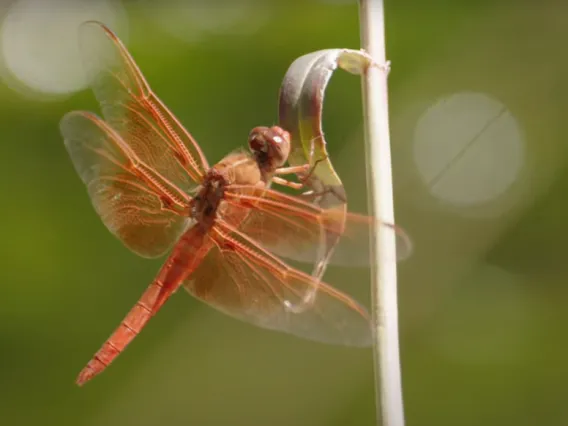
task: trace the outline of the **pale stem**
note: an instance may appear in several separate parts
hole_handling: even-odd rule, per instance
[[[397,281],[395,235],[388,227],[378,226],[371,237],[372,267],[372,311],[374,335],[375,385],[377,412],[377,420],[382,419],[383,426],[403,426],[404,422],[398,334]],[[362,85],[367,166],[367,176],[369,207],[375,217],[386,223],[394,223],[394,214],[388,110],[387,76],[389,71],[379,66],[371,66],[363,76]],[[362,48],[380,65],[387,65],[385,51],[384,7],[383,0],[359,0],[360,28]]]

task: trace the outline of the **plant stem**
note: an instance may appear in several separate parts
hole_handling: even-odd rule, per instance
[[[372,309],[374,340],[374,359],[377,420],[382,419],[383,426],[403,426],[404,422],[398,334],[397,279],[395,235],[392,230],[380,225],[371,237],[372,266]],[[388,111],[387,77],[388,70],[372,65],[362,78],[365,138],[366,144],[368,198],[370,210],[375,217],[386,223],[394,223],[394,211]],[[383,0],[359,0],[360,31],[362,48],[380,65],[387,65],[385,51],[384,7]]]

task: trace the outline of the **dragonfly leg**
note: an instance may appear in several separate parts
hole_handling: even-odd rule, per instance
[[[297,190],[301,189],[305,187],[308,180],[309,180],[318,164],[323,161],[327,160],[328,156],[326,156],[315,161],[314,165],[306,164],[299,166],[284,167],[276,169],[275,174],[276,176],[272,178],[273,183],[280,185],[289,187]],[[292,173],[301,174],[306,174],[298,176],[299,182],[292,182],[286,179],[279,177],[279,175],[294,174]]]
[[[277,176],[274,176],[272,180],[273,183],[283,186],[286,186],[296,190],[298,190],[302,189],[305,185],[302,183],[292,182]]]
[[[303,164],[305,165],[295,166],[283,167],[275,169],[275,174],[278,175],[284,175],[296,173],[305,173],[310,171],[311,166],[308,164]]]

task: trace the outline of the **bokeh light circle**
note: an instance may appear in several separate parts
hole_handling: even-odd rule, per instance
[[[418,120],[414,133],[414,158],[420,177],[432,195],[441,200],[458,207],[465,207],[489,202],[501,196],[516,180],[525,160],[525,147],[520,127],[512,113],[500,102],[484,93],[461,92],[447,97],[428,108]]]
[[[126,20],[124,11],[119,2],[107,0],[92,1],[62,0],[19,0],[13,4],[5,16],[0,29],[1,42],[0,46],[3,66],[4,82],[14,89],[20,91],[54,95],[64,95],[84,89],[88,83],[81,60],[78,39],[78,26],[86,20],[98,20],[108,25],[124,37],[123,32]]]

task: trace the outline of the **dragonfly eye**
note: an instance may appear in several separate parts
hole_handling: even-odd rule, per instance
[[[267,127],[256,127],[250,132],[248,140],[249,146],[252,152],[268,152],[268,140],[269,136],[267,134],[269,130]]]
[[[282,165],[287,161],[290,150],[290,133],[278,126],[274,126],[269,130],[270,132],[267,137],[269,142],[270,147],[271,155],[274,159],[278,167]]]
[[[267,150],[267,145],[266,140],[264,140],[260,135],[256,135],[250,139],[249,140],[249,146],[252,152],[266,152]]]

